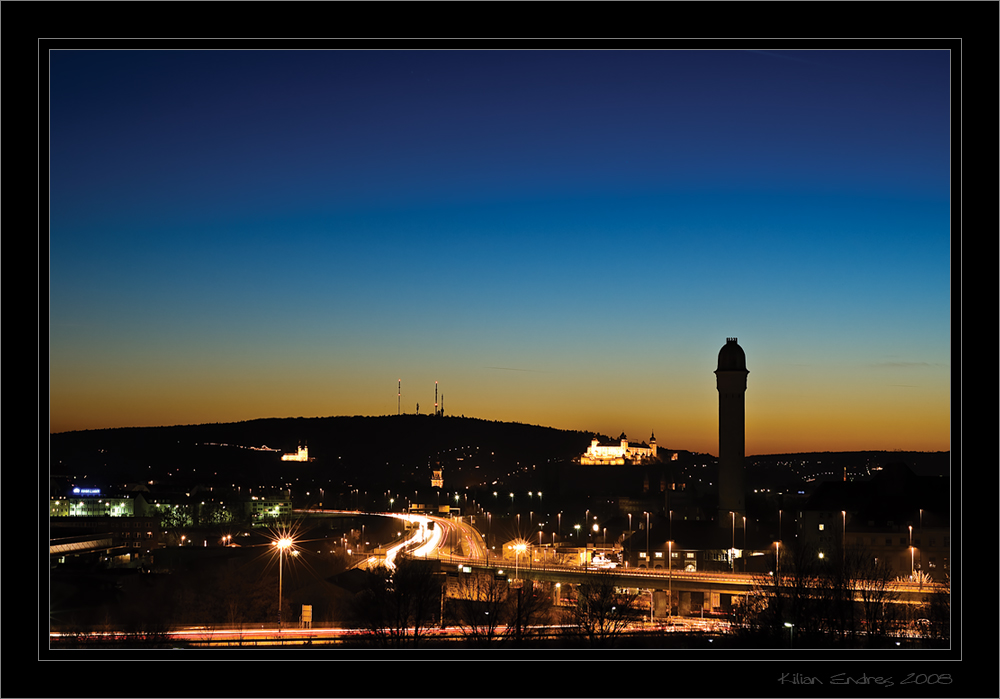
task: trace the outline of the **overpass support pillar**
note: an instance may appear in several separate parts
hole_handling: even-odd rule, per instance
[[[655,590],[653,593],[653,597],[652,601],[653,605],[652,614],[653,618],[665,618],[667,615],[667,606],[669,602],[669,596],[666,590]]]

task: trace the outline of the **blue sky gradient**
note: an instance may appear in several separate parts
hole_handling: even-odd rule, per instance
[[[396,380],[403,380],[403,411],[430,412],[437,380],[449,413],[646,438],[655,429],[660,445],[715,453],[717,446],[715,359],[727,336],[738,336],[749,360],[747,453],[836,449],[949,449],[950,387],[950,54],[938,51],[57,51],[51,55],[50,304],[51,431],[134,425],[180,424],[303,415],[396,414]]]

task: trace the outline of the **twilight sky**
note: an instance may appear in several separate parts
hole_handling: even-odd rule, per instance
[[[50,54],[50,430],[225,422],[270,417],[397,414],[397,380],[402,380],[402,411],[432,412],[436,380],[448,414],[649,438],[653,430],[660,446],[717,453],[716,358],[727,337],[737,336],[748,357],[747,453],[871,449],[940,450],[950,449],[950,55],[948,51],[59,51]]]

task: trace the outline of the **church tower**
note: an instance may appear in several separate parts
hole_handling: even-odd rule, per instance
[[[719,498],[717,519],[720,526],[731,524],[735,512],[735,522],[742,526],[742,516],[746,515],[744,473],[745,439],[745,396],[748,372],[744,350],[737,344],[737,338],[729,338],[719,353],[716,373],[719,398]]]

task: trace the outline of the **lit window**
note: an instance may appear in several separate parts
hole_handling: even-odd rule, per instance
[[[818,529],[821,531],[825,530],[824,529],[824,523],[823,525],[822,523],[818,525]]]

